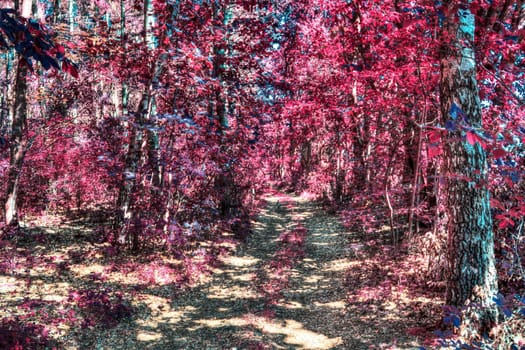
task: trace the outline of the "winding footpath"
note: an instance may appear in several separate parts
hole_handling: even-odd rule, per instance
[[[157,296],[157,306],[152,308],[149,317],[135,321],[130,335],[116,329],[98,344],[101,349],[278,349],[415,349],[415,344],[407,342],[395,329],[393,320],[386,319],[378,320],[373,318],[383,317],[371,308],[369,313],[348,302],[348,292],[352,287],[352,281],[348,279],[348,270],[360,264],[360,257],[357,250],[350,249],[349,242],[354,241],[340,224],[338,217],[326,213],[317,205],[303,198],[275,194],[266,198],[267,206],[254,224],[254,231],[247,243],[239,247],[235,254],[222,258],[223,265],[214,271],[209,280],[187,292],[170,300]],[[285,259],[291,250],[296,256],[292,259]],[[149,300],[148,305],[155,305],[155,300]]]

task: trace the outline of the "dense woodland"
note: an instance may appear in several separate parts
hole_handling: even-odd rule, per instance
[[[250,240],[253,222],[264,206],[263,196],[271,191],[302,194],[338,216],[346,229],[363,237],[378,236],[382,246],[392,248],[382,259],[395,261],[404,255],[419,255],[418,278],[410,282],[440,294],[442,313],[435,313],[435,345],[481,349],[525,349],[525,311],[525,1],[500,0],[445,1],[260,0],[97,0],[21,0],[0,2],[0,178],[2,209],[0,274],[25,280],[23,270],[39,264],[22,247],[50,242],[42,227],[59,227],[69,221],[82,222],[90,232],[86,239],[110,262],[161,257],[182,261],[187,275],[172,288],[190,288],[196,281],[187,274],[208,274],[223,251],[217,247],[226,239],[241,245]],[[19,312],[0,313],[0,348],[61,348],[59,335],[44,330],[49,321],[24,317],[42,305],[25,303]],[[100,316],[104,312],[133,318],[133,308],[108,291],[109,299],[82,328],[121,321]],[[78,310],[85,311],[102,292],[70,292]],[[286,243],[309,239],[300,227]],[[55,263],[56,270],[67,269],[68,260]],[[197,255],[202,268],[192,268]],[[75,321],[60,321],[75,329]],[[57,235],[74,235],[66,230]]]

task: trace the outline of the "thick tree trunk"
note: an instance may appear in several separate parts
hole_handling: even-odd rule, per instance
[[[26,77],[28,71],[27,67],[19,63],[16,76],[16,82],[15,87],[16,91],[15,98],[15,111],[13,117],[11,133],[10,154],[10,166],[8,176],[8,180],[5,207],[5,221],[7,226],[18,226],[18,216],[17,199],[20,175],[22,170],[22,166],[26,149],[27,143],[25,138],[27,121],[27,95],[26,97],[27,85]]]
[[[468,2],[459,6],[450,0],[448,11],[448,20],[444,25],[442,34],[443,54],[441,61],[441,108],[443,123],[452,129],[444,143],[445,155],[445,170],[448,180],[447,185],[448,255],[449,269],[446,302],[463,310],[463,330],[486,333],[497,320],[497,311],[493,299],[497,293],[497,276],[495,266],[493,234],[488,191],[486,187],[487,175],[486,157],[484,150],[478,142],[473,145],[465,141],[465,130],[480,130],[482,123],[480,101],[476,77],[476,63],[473,50],[474,34],[474,17],[468,9]]]
[[[14,110],[12,118],[11,129],[10,156],[10,166],[8,174],[8,180],[6,192],[5,213],[5,223],[9,226],[18,226],[18,214],[17,199],[19,187],[19,181],[26,151],[29,143],[26,137],[27,123],[27,91],[28,87],[27,80],[28,68],[23,59],[19,56],[16,74]],[[30,17],[31,11],[32,0],[15,1],[15,8],[20,11],[21,15],[25,17]]]

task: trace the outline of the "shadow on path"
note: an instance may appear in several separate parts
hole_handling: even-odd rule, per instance
[[[152,289],[143,292],[141,307],[147,307],[147,317],[135,320],[133,326],[127,325],[119,326],[100,335],[97,349],[330,349],[378,349],[395,348],[408,349],[416,347],[395,330],[403,329],[403,320],[383,304],[382,310],[357,304],[348,303],[348,291],[352,284],[347,277],[347,271],[361,262],[358,251],[349,249],[349,242],[354,241],[339,223],[339,218],[327,214],[316,205],[301,198],[282,196],[267,197],[267,208],[263,210],[254,226],[254,232],[246,244],[238,249],[236,254],[222,259],[223,265],[214,272],[209,281],[171,300]],[[278,247],[278,236],[286,230],[293,229],[300,221],[307,230],[305,257],[292,269],[288,286],[283,292],[284,298],[272,306],[275,316],[271,318],[264,317],[265,301],[254,286],[254,277],[258,269],[272,258]]]

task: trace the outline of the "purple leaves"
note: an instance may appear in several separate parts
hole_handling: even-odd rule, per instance
[[[35,349],[52,348],[51,341],[48,336],[49,330],[42,325],[30,324],[26,324],[16,317],[14,318],[5,318],[0,320],[0,349]]]
[[[98,291],[86,290],[72,291],[69,295],[69,300],[75,303],[80,310],[84,317],[84,321],[82,323],[82,327],[85,328],[94,327],[101,324],[104,327],[115,327],[122,319],[130,317],[133,313],[132,309],[124,299],[120,293],[112,293],[111,291],[102,289]]]

